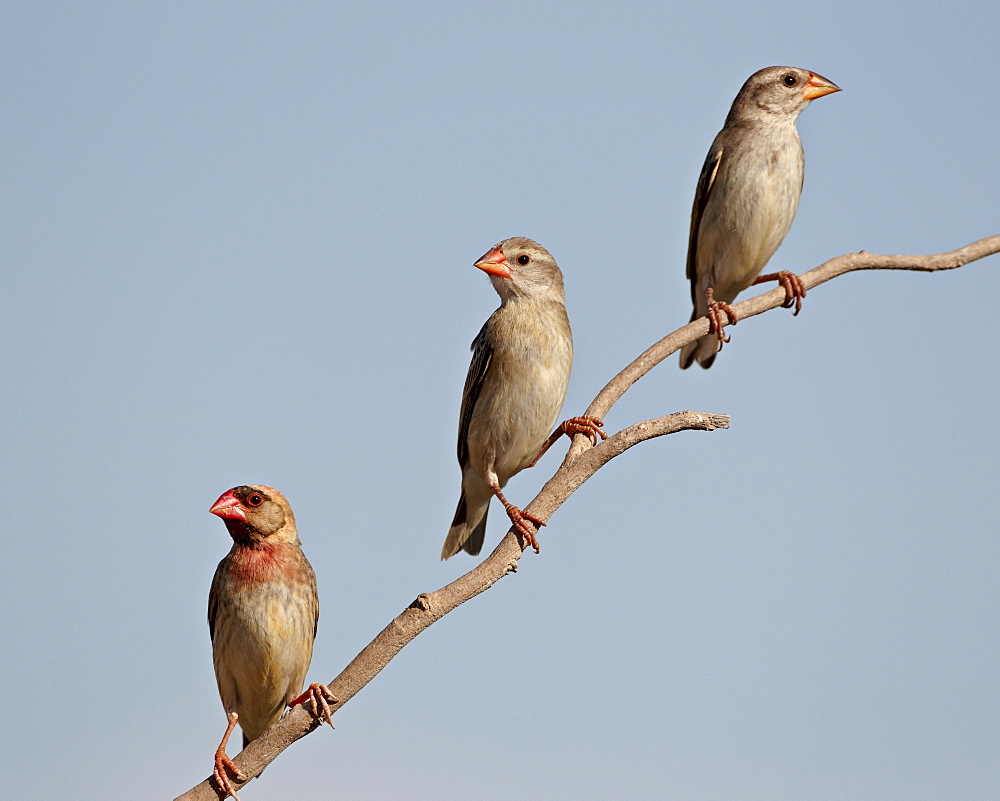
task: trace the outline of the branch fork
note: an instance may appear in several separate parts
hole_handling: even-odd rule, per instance
[[[388,664],[397,653],[424,630],[458,606],[485,591],[506,575],[516,571],[523,549],[512,527],[491,554],[472,570],[439,590],[421,594],[381,631],[328,686],[340,702],[330,713],[335,714]],[[571,494],[607,462],[641,442],[684,430],[710,431],[730,426],[727,415],[685,411],[629,425],[595,445],[587,433],[574,433],[564,461],[534,499],[524,509],[534,516],[547,520]],[[929,255],[876,255],[862,251],[838,256],[800,275],[803,292],[849,271],[882,269],[930,272],[954,269],[1000,251],[1000,234],[979,240],[951,252]],[[669,334],[637,357],[603,388],[585,412],[584,417],[603,419],[626,390],[671,354],[709,332],[709,320],[704,316]],[[257,775],[287,747],[322,724],[302,705],[289,710],[282,718],[232,760],[241,775],[232,782],[237,790]],[[787,300],[786,289],[781,286],[732,306],[740,321],[784,305]],[[218,794],[208,778],[174,801],[216,801]]]

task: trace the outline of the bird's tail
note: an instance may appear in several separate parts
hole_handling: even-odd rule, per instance
[[[485,537],[488,507],[488,499],[486,506],[479,510],[470,511],[465,492],[463,492],[460,498],[456,513],[441,552],[441,559],[446,560],[460,551],[464,550],[471,555],[478,555],[484,543]],[[475,513],[481,510],[481,516]]]
[[[712,365],[718,352],[718,340],[717,335],[712,333],[684,346],[680,353],[680,369],[687,369],[696,359],[702,368],[707,369]],[[692,315],[691,322],[705,315],[696,309]]]

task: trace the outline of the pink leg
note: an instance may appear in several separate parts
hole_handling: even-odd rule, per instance
[[[786,298],[782,305],[785,308],[795,307],[793,317],[798,314],[802,306],[802,300],[806,295],[806,290],[799,276],[788,271],[780,271],[778,272],[759,276],[754,282],[754,285],[771,281],[778,281],[785,290]]]
[[[728,320],[729,324],[735,325],[738,321],[738,316],[729,304],[723,301],[715,301],[713,287],[707,287],[706,296],[708,307],[707,315],[710,325],[709,334],[715,334],[718,340],[720,350],[723,343],[729,342],[731,338],[724,334],[723,314]]]
[[[593,445],[597,444],[599,435],[605,441],[608,437],[602,429],[603,421],[596,417],[583,416],[571,418],[561,423],[549,437],[528,467],[534,467],[551,446],[563,435],[572,436],[578,433],[587,435],[591,440]]]
[[[290,708],[299,704],[308,705],[312,715],[321,723],[326,722],[333,728],[330,704],[340,702],[325,684],[313,683],[299,696],[287,703]]]
[[[503,505],[511,521],[524,538],[529,546],[533,548],[535,553],[539,553],[540,549],[534,532],[526,521],[531,521],[537,528],[546,525],[545,521],[521,510],[506,499],[499,486],[494,485],[490,488]]]
[[[213,776],[220,790],[223,794],[223,798],[230,797],[239,801],[235,788],[227,775],[227,770],[238,780],[242,781],[246,778],[239,770],[228,756],[226,750],[229,738],[237,723],[238,719],[238,714],[234,712],[229,715],[228,727],[215,754]]]

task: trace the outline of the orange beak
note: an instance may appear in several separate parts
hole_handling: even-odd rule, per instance
[[[821,76],[810,72],[810,76],[803,91],[803,97],[807,100],[811,100],[836,92],[841,91],[840,87]]]
[[[492,249],[485,254],[476,262],[474,266],[489,274],[508,279],[511,278],[511,270],[506,258],[501,249],[497,246]]]

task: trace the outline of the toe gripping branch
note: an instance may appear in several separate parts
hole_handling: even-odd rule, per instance
[[[534,459],[527,467],[533,467],[556,441],[564,435],[571,437],[576,434],[583,434],[589,437],[593,445],[597,444],[599,438],[606,440],[608,437],[602,429],[603,423],[599,418],[588,416],[581,416],[571,418],[561,423],[549,437],[543,445]],[[491,486],[491,490],[504,506],[509,518],[528,545],[532,547],[537,554],[540,550],[535,533],[537,529],[546,524],[544,520],[521,510],[506,499],[499,486]],[[534,531],[528,522],[535,525]]]
[[[237,782],[245,782],[248,778],[238,768],[226,752],[229,739],[238,721],[238,713],[232,712],[228,717],[227,729],[214,756],[213,778],[223,798],[230,797],[239,801],[235,786],[230,778],[230,774]],[[288,702],[287,707],[293,707],[299,704],[306,705],[313,717],[321,723],[326,722],[333,728],[331,716],[332,712],[330,705],[340,701],[325,684],[313,683],[299,696]]]
[[[724,334],[724,325],[728,323],[723,320],[724,316],[730,325],[736,325],[739,319],[737,314],[728,302],[714,300],[714,287],[707,287],[706,295],[708,310],[707,315],[710,325],[709,334],[717,337],[719,350],[723,344],[730,342],[730,337]]]
[[[334,695],[327,685],[319,683],[312,683],[301,695],[288,702],[288,706],[292,707],[301,704],[308,708],[314,718],[322,723],[327,723],[333,728],[330,705],[339,703],[339,699]]]
[[[236,766],[226,753],[228,741],[238,721],[238,716],[236,712],[231,712],[228,717],[228,723],[226,731],[214,756],[214,762],[213,777],[223,797],[230,797],[239,801],[235,788],[229,777],[229,773],[239,782],[246,781],[246,776]]]
[[[534,549],[535,553],[539,553],[540,549],[533,528],[527,524],[529,520],[537,529],[546,525],[544,520],[521,510],[507,500],[499,486],[493,485],[490,489],[503,505],[511,521],[528,545]]]
[[[794,307],[793,316],[798,314],[802,306],[802,299],[806,297],[806,290],[800,276],[788,271],[780,271],[778,272],[759,276],[754,280],[754,285],[771,281],[778,281],[784,289],[786,296],[781,307],[788,308]]]
[[[579,433],[589,437],[593,445],[597,445],[599,437],[605,441],[608,437],[602,429],[603,421],[597,417],[587,416],[578,416],[563,421],[553,432],[542,446],[538,453],[528,467],[533,467],[561,436],[565,435],[571,437]]]

